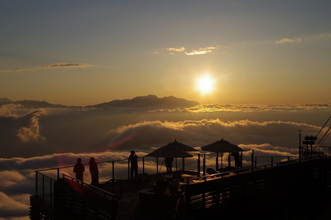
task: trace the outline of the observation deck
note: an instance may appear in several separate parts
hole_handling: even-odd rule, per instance
[[[67,172],[62,173],[63,170],[72,168],[65,167],[36,171],[36,190],[34,195],[30,197],[30,216],[31,220],[48,219],[173,219],[182,219],[186,218],[195,219],[207,218],[212,219],[228,218],[233,219],[249,218],[258,219],[271,219],[302,216],[317,219],[331,218],[331,214],[325,211],[330,204],[329,189],[331,182],[331,161],[328,156],[317,156],[295,159],[289,159],[257,166],[256,162],[249,167],[227,170],[210,174],[196,170],[178,170],[170,174],[164,173],[148,174],[144,171],[138,175],[138,179],[121,178],[117,179],[113,178],[102,182],[96,187],[71,177]],[[111,166],[112,178],[116,169],[113,161],[104,163]]]

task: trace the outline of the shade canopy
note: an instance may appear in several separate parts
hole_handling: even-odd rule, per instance
[[[185,152],[188,151],[198,151],[192,147],[186,145],[175,140],[175,141],[157,149],[150,153],[151,154],[145,155],[148,157],[171,157],[175,158],[180,157],[190,157],[194,156]]]
[[[177,142],[176,138],[175,141],[164,146],[157,149],[158,150],[164,148],[170,147],[171,148],[176,148],[183,151],[199,151],[194,148],[179,142]]]
[[[156,157],[173,158],[179,158],[188,157],[192,157],[194,156],[182,150],[177,149],[179,148],[169,147],[163,147],[158,149],[145,156],[148,157]]]
[[[223,137],[222,140],[218,141],[215,142],[201,147],[202,150],[207,151],[218,153],[230,152],[231,153],[243,151],[243,149],[227,141],[223,140]]]

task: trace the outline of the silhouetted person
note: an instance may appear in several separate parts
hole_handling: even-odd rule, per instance
[[[136,152],[132,150],[130,155],[128,159],[130,160],[131,166],[131,179],[133,179],[133,173],[135,174],[135,178],[137,178],[138,166],[138,156],[134,153]]]
[[[174,160],[174,158],[165,158],[165,162],[167,171],[167,173],[171,173],[172,171],[172,164]]]
[[[230,154],[233,156],[234,156],[235,163],[235,167],[242,167],[242,163],[241,158],[239,152],[234,152]]]
[[[83,181],[83,172],[85,171],[85,167],[82,163],[82,159],[80,157],[79,159],[78,157],[77,162],[74,167],[73,171],[76,175],[76,179]]]
[[[99,172],[97,164],[95,161],[94,157],[91,157],[89,163],[89,168],[91,175],[91,180],[92,178],[91,185],[98,186],[99,184]]]

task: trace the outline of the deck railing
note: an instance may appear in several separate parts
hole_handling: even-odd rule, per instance
[[[198,216],[208,218],[205,214],[223,214],[222,217],[226,218],[230,217],[236,219],[240,217],[244,217],[246,213],[260,212],[277,210],[277,208],[283,208],[287,210],[298,209],[302,206],[308,208],[313,202],[318,204],[319,200],[323,196],[328,185],[327,181],[330,177],[330,158],[321,156],[306,158],[292,160],[243,169],[238,169],[227,172],[219,173],[197,178],[189,178],[184,186],[185,196],[186,214],[196,218]],[[221,216],[212,216],[216,218]]]
[[[201,176],[190,178],[186,178],[185,181],[188,184],[194,183],[194,182],[203,180],[206,181],[209,179],[217,177],[226,177],[226,176],[235,174],[238,175],[249,172],[253,172],[259,170],[267,169],[273,167],[275,167],[297,163],[313,160],[314,159],[325,158],[328,156],[324,156],[320,155],[318,156],[314,156],[302,158],[298,158],[290,160],[291,157],[287,156],[256,156],[256,158],[263,157],[269,157],[272,163],[265,164],[257,166],[239,168],[231,169],[213,174]],[[274,162],[273,158],[278,158],[276,157],[283,158],[287,158],[287,160],[283,160],[279,162]]]

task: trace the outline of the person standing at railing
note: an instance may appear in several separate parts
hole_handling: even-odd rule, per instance
[[[172,164],[174,160],[174,158],[165,158],[165,162],[167,171],[167,173],[171,173],[172,171]]]
[[[89,168],[91,175],[91,185],[98,186],[99,186],[99,172],[97,164],[94,157],[91,157],[89,163]]]
[[[85,167],[82,163],[82,159],[80,157],[79,159],[78,157],[77,162],[74,167],[73,171],[76,175],[76,179],[83,181],[83,172],[85,171]]]
[[[135,178],[137,178],[138,168],[138,156],[134,153],[136,152],[132,150],[130,155],[128,159],[130,160],[131,166],[131,179],[133,179],[133,173],[135,173]]]

